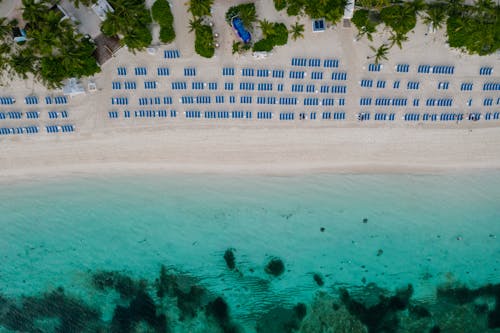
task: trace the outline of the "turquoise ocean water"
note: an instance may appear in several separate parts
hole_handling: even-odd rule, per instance
[[[329,332],[321,327],[332,325],[341,312],[371,332],[412,332],[407,321],[413,320],[411,308],[419,303],[430,311],[425,329],[430,332],[452,332],[455,328],[446,324],[444,312],[460,307],[469,311],[470,325],[483,325],[476,329],[487,332],[495,327],[495,288],[487,292],[478,291],[486,285],[500,283],[500,172],[485,172],[476,174],[411,175],[316,175],[291,177],[154,175],[79,178],[3,184],[0,196],[0,331],[149,332]],[[389,295],[410,284],[412,288],[411,303],[396,310],[396,328],[392,330],[372,326],[341,296],[343,288],[369,303],[370,293]],[[165,314],[166,323],[132,314],[138,289],[143,290],[156,315]],[[436,290],[442,287],[467,286],[470,298],[458,302],[452,297],[443,302]],[[163,264],[171,282],[166,288],[168,296],[158,297],[156,280]],[[278,276],[267,273],[265,267],[273,257],[282,260],[285,270]],[[318,304],[327,304],[331,322],[317,319]],[[128,309],[129,322],[120,327],[117,306]],[[71,300],[69,324],[55,301],[67,306],[66,298]],[[236,269],[229,269],[224,258],[227,249],[234,254]],[[115,282],[126,277],[131,294],[125,295]],[[92,316],[72,315],[78,305],[91,310]],[[185,297],[194,312],[183,316],[186,306],[179,303]],[[195,284],[204,296],[199,298],[189,289]],[[209,312],[221,304],[225,315]],[[107,276],[101,284],[96,282],[98,273]],[[301,302],[307,312],[296,316]],[[36,302],[55,309],[42,311]],[[292,324],[279,326],[279,317]]]

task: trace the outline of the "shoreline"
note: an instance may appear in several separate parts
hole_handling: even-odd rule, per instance
[[[500,128],[459,129],[385,128],[249,128],[239,129],[223,128],[180,128],[158,131],[134,131],[133,135],[125,133],[82,135],[74,134],[61,138],[47,136],[44,140],[3,142],[2,149],[0,183],[22,179],[49,178],[78,175],[108,175],[145,173],[241,175],[286,176],[329,173],[347,174],[435,174],[450,172],[472,172],[488,170],[500,170],[500,147],[495,143],[500,142]]]

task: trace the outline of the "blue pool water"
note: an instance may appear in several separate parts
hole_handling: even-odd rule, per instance
[[[134,279],[147,280],[147,291],[154,296],[154,282],[163,264],[172,272],[206,289],[214,297],[219,294],[227,303],[232,317],[243,332],[254,332],[264,314],[275,306],[291,307],[302,301],[310,312],[317,297],[334,297],[340,286],[355,291],[373,285],[390,291],[412,284],[415,301],[432,302],[436,299],[436,286],[459,283],[474,288],[500,281],[500,172],[485,172],[480,174],[408,175],[317,175],[297,177],[135,175],[109,178],[97,177],[4,184],[0,196],[0,221],[2,233],[0,237],[0,310],[2,297],[14,301],[27,296],[42,295],[62,287],[65,293],[97,309],[100,323],[107,326],[112,320],[116,305],[127,303],[115,293],[96,289],[91,278],[98,271],[118,271]],[[190,322],[178,320],[175,303],[166,310],[169,328],[175,332],[191,331],[209,332],[201,314]],[[282,259],[286,270],[275,278],[264,270],[271,257]],[[227,269],[224,254],[228,248],[233,250],[237,270]],[[0,314],[0,327],[13,328]],[[44,323],[45,331],[55,331],[57,325]],[[315,275],[323,279],[324,285],[318,286]]]

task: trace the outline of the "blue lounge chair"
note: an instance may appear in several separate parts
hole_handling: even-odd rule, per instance
[[[179,50],[165,50],[164,53],[164,58],[167,59],[171,59],[180,58],[180,54]]]

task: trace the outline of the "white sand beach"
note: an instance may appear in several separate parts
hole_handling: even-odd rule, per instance
[[[388,33],[376,34],[374,44],[364,39],[356,41],[356,27],[345,28],[340,24],[321,33],[312,33],[309,19],[299,18],[306,25],[305,38],[277,48],[263,60],[250,55],[231,55],[231,45],[236,36],[222,18],[229,5],[216,1],[213,10],[214,31],[218,32],[220,47],[212,59],[199,58],[193,51],[193,35],[188,33],[186,7],[178,1],[173,6],[177,39],[172,45],[155,45],[156,54],[141,53],[133,54],[123,49],[102,67],[102,72],[92,78],[80,80],[85,89],[90,81],[95,82],[97,91],[71,97],[66,105],[45,104],[45,96],[63,96],[61,91],[49,91],[31,79],[9,81],[4,78],[1,96],[16,98],[14,105],[0,105],[0,111],[39,112],[39,119],[0,119],[0,128],[35,126],[39,128],[39,134],[0,135],[0,179],[6,181],[16,178],[36,176],[57,176],[76,173],[113,173],[125,171],[141,172],[154,170],[167,172],[289,174],[319,172],[419,172],[468,171],[500,168],[500,120],[484,120],[485,114],[500,111],[499,91],[482,91],[483,83],[499,82],[499,55],[483,57],[466,55],[450,49],[445,43],[444,31],[426,35],[427,27],[419,23],[402,50],[393,47],[380,72],[368,72],[367,67],[372,62],[370,44],[378,46],[387,40]],[[463,114],[464,121],[403,121],[405,113],[447,113]],[[275,11],[271,2],[256,1],[258,17],[292,25],[296,20]],[[339,68],[291,67],[292,57],[339,60]],[[253,111],[252,119],[205,119],[204,111]],[[375,98],[408,99],[407,106],[360,106],[359,100],[364,97]],[[284,78],[241,76],[242,68],[284,70]],[[419,74],[416,67],[423,64],[434,66],[455,66],[454,75]],[[177,117],[149,118],[134,116],[137,110],[177,110]],[[259,104],[256,99],[260,97],[298,97],[297,105]],[[240,82],[272,83],[273,91],[240,91]],[[323,94],[316,91],[323,85],[346,85],[346,94]],[[167,105],[141,105],[139,98],[171,97],[173,102]],[[211,102],[207,104],[188,104],[179,102],[183,96],[210,96]],[[424,102],[429,98],[454,100],[451,107],[427,107]],[[333,105],[303,106],[304,98],[333,99]],[[47,133],[46,126],[59,126],[72,124],[76,131],[67,133]],[[315,84],[315,91],[298,93],[290,91],[292,84]],[[359,87],[362,79],[387,82],[383,89]],[[191,90],[192,82],[216,82],[217,89]],[[345,113],[345,120],[322,119],[322,112]],[[373,118],[376,112],[394,114],[394,121],[377,121]],[[307,72],[304,80],[291,80],[287,74],[292,70]],[[180,58],[164,59],[164,50],[180,50]],[[333,72],[347,72],[347,81],[335,81],[331,78]],[[68,111],[68,118],[49,118],[48,111],[60,112]],[[479,76],[479,67],[493,67],[493,76]],[[202,116],[198,119],[186,118],[184,111],[199,110]],[[188,90],[172,90],[172,82],[185,81]],[[395,72],[396,64],[410,64],[410,73]],[[235,76],[225,77],[221,75],[222,67],[235,68]],[[273,119],[257,119],[257,111],[272,112]],[[408,90],[406,86],[409,81],[420,81],[420,90]],[[34,105],[25,104],[25,96],[38,96],[39,103]],[[196,77],[184,77],[184,68],[196,68]],[[311,78],[312,71],[324,71],[324,78],[315,81]],[[147,68],[146,76],[134,76],[134,67]],[[279,114],[294,113],[294,121],[279,120]],[[460,85],[465,82],[475,85],[472,91],[460,91]],[[359,112],[372,113],[369,121],[358,121]],[[169,76],[157,76],[157,67],[169,68]],[[137,82],[137,89],[123,90],[124,82]],[[127,105],[117,105],[110,102],[115,98],[127,98]],[[483,113],[479,121],[468,120],[469,113]],[[126,67],[127,75],[123,77],[117,75],[117,67]],[[156,89],[145,89],[145,81],[155,81]],[[234,82],[234,91],[223,90],[226,82]],[[438,89],[439,82],[449,82],[449,90]],[[241,103],[241,96],[252,96],[252,103]],[[215,104],[215,96],[224,96],[224,103]],[[112,89],[112,82],[120,82],[122,89]],[[483,100],[489,98],[493,101],[491,106],[483,106]],[[284,91],[279,93],[275,87],[282,82]],[[119,118],[110,118],[109,111],[117,112]],[[395,81],[401,81],[401,88],[392,88]],[[123,117],[126,110],[131,112],[131,118]],[[317,112],[317,119],[311,119],[311,112]],[[414,99],[420,99],[420,105],[414,106]],[[306,119],[299,119],[299,113],[305,113]],[[234,96],[235,103],[228,103],[230,96]],[[253,38],[260,39],[257,30]]]

